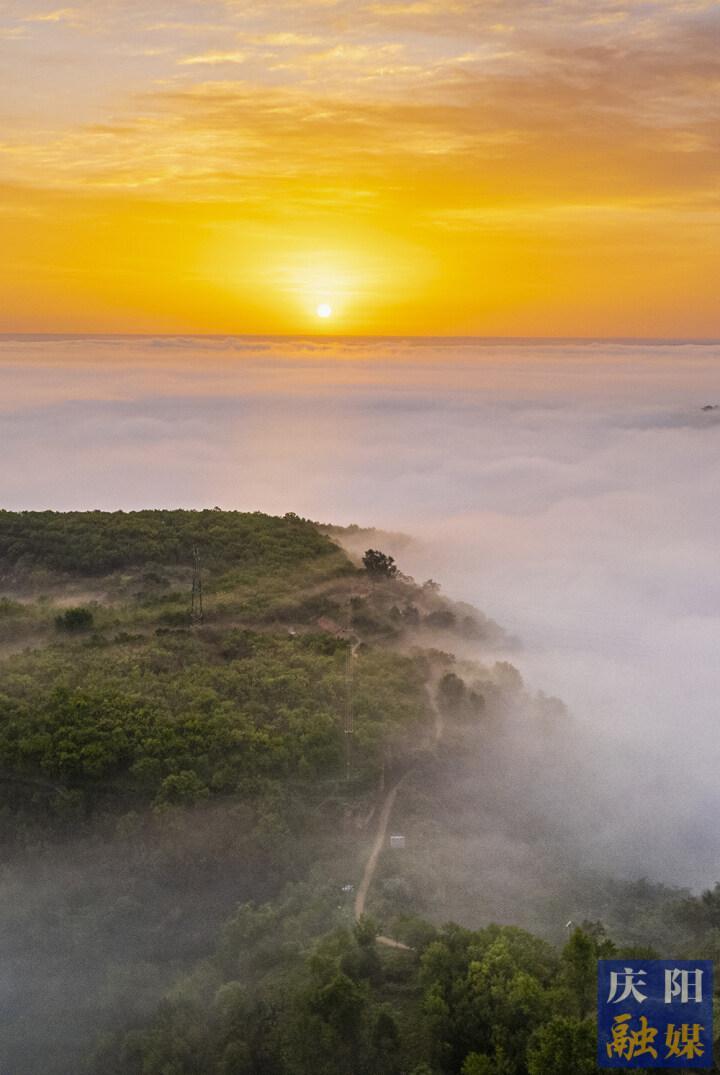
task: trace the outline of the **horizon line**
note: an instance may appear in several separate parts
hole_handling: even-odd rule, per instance
[[[720,336],[647,336],[617,335],[613,336],[533,335],[434,334],[289,333],[197,332],[158,332],[66,331],[1,331],[0,340],[29,338],[60,339],[86,338],[91,339],[153,339],[158,338],[175,339],[179,338],[216,340],[227,339],[342,341],[382,341],[397,340],[420,341],[479,341],[497,343],[550,343],[554,342],[575,343],[674,343],[720,344]]]

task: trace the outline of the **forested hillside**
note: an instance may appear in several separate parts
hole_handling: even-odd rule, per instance
[[[698,899],[642,881],[632,884],[583,869],[581,848],[568,849],[534,795],[572,722],[558,701],[530,694],[507,656],[507,639],[481,612],[446,599],[435,582],[416,583],[378,552],[361,564],[311,521],[214,510],[0,514],[0,832],[4,862],[0,890],[3,948],[0,1066],[15,1074],[92,1072],[137,1075],[331,1075],[573,1075],[595,1071],[592,1001],[596,953],[647,951],[712,955],[720,942],[717,892]],[[405,838],[392,850],[391,830]]]

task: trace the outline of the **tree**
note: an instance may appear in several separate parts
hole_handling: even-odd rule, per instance
[[[595,1063],[596,1043],[596,1029],[589,1020],[581,1020],[565,1017],[556,1017],[538,1030],[528,1052],[527,1069],[530,1075],[594,1075],[598,1070]]]
[[[456,626],[456,616],[448,609],[439,609],[428,614],[425,618],[425,624],[430,627],[442,630],[450,630]]]
[[[401,614],[404,621],[408,626],[413,627],[419,626],[420,622],[420,614],[418,609],[414,604],[407,602]]]
[[[353,932],[357,945],[362,948],[371,948],[374,946],[379,930],[375,921],[367,915],[363,915],[355,924],[353,928]]]
[[[438,689],[438,700],[443,709],[454,711],[460,708],[465,699],[466,694],[464,680],[452,672],[447,672],[440,681]]]
[[[207,788],[193,771],[185,770],[168,776],[162,782],[157,798],[157,804],[181,804],[190,805],[208,797],[209,793]]]
[[[76,632],[85,631],[91,629],[93,625],[93,614],[89,609],[81,607],[72,607],[55,617],[55,625],[58,630],[63,630],[69,632]]]
[[[584,923],[583,926],[574,930],[562,952],[562,962],[563,978],[573,1002],[577,1015],[582,1019],[589,1015],[594,1006],[597,975],[597,961],[601,958],[612,958],[615,953],[614,945],[606,938],[604,929],[600,923]]]
[[[377,1013],[371,1036],[372,1050],[375,1060],[376,1070],[386,1075],[393,1075],[400,1070],[400,1059],[401,1043],[397,1024],[390,1010],[386,1006]]]
[[[367,572],[371,577],[380,578],[392,578],[397,575],[398,570],[393,557],[385,554],[378,550],[368,549],[363,556],[363,564]]]
[[[462,1067],[462,1075],[494,1075],[494,1067],[492,1061],[486,1054],[482,1054],[475,1052],[471,1052],[466,1057]]]
[[[338,972],[327,984],[315,990],[310,997],[310,1009],[318,1015],[335,1033],[348,1046],[359,1043],[367,1007],[367,990],[352,980],[342,972]]]

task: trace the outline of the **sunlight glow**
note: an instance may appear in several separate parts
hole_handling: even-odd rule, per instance
[[[2,224],[0,331],[391,335],[718,337],[719,209],[714,193],[717,154],[709,131],[717,89],[714,34],[697,32],[715,6],[708,0],[656,0],[652,3],[578,2],[383,0],[343,4],[341,24],[323,27],[321,13],[339,6],[332,0],[272,4],[175,0],[130,6],[178,15],[150,26],[139,50],[126,3],[110,2],[56,8],[46,0],[0,4],[0,41],[14,58],[0,70],[0,220]],[[626,62],[628,41],[642,42],[642,63]],[[252,31],[244,32],[243,9],[252,9]],[[215,11],[211,21],[188,16],[205,8]]]

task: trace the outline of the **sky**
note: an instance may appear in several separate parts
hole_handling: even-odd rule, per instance
[[[66,7],[39,0],[0,0],[0,332],[159,332],[304,334],[715,337],[720,334],[715,282],[720,272],[718,173],[720,7],[711,0],[348,0],[79,0]]]
[[[585,864],[692,885],[714,884],[720,857],[717,710],[720,693],[720,577],[717,566],[720,410],[702,410],[720,403],[720,344],[593,343],[221,338],[17,338],[0,340],[2,467],[0,471],[0,504],[7,509],[129,509],[145,507],[210,507],[298,514],[324,522],[375,526],[409,535],[409,541],[380,534],[367,542],[395,555],[400,568],[422,581],[433,576],[450,597],[472,602],[520,641],[520,649],[478,657],[510,659],[532,690],[558,696],[569,706],[574,732],[563,748],[584,778],[571,789],[544,771],[534,790],[560,799],[553,807],[582,826]]]

